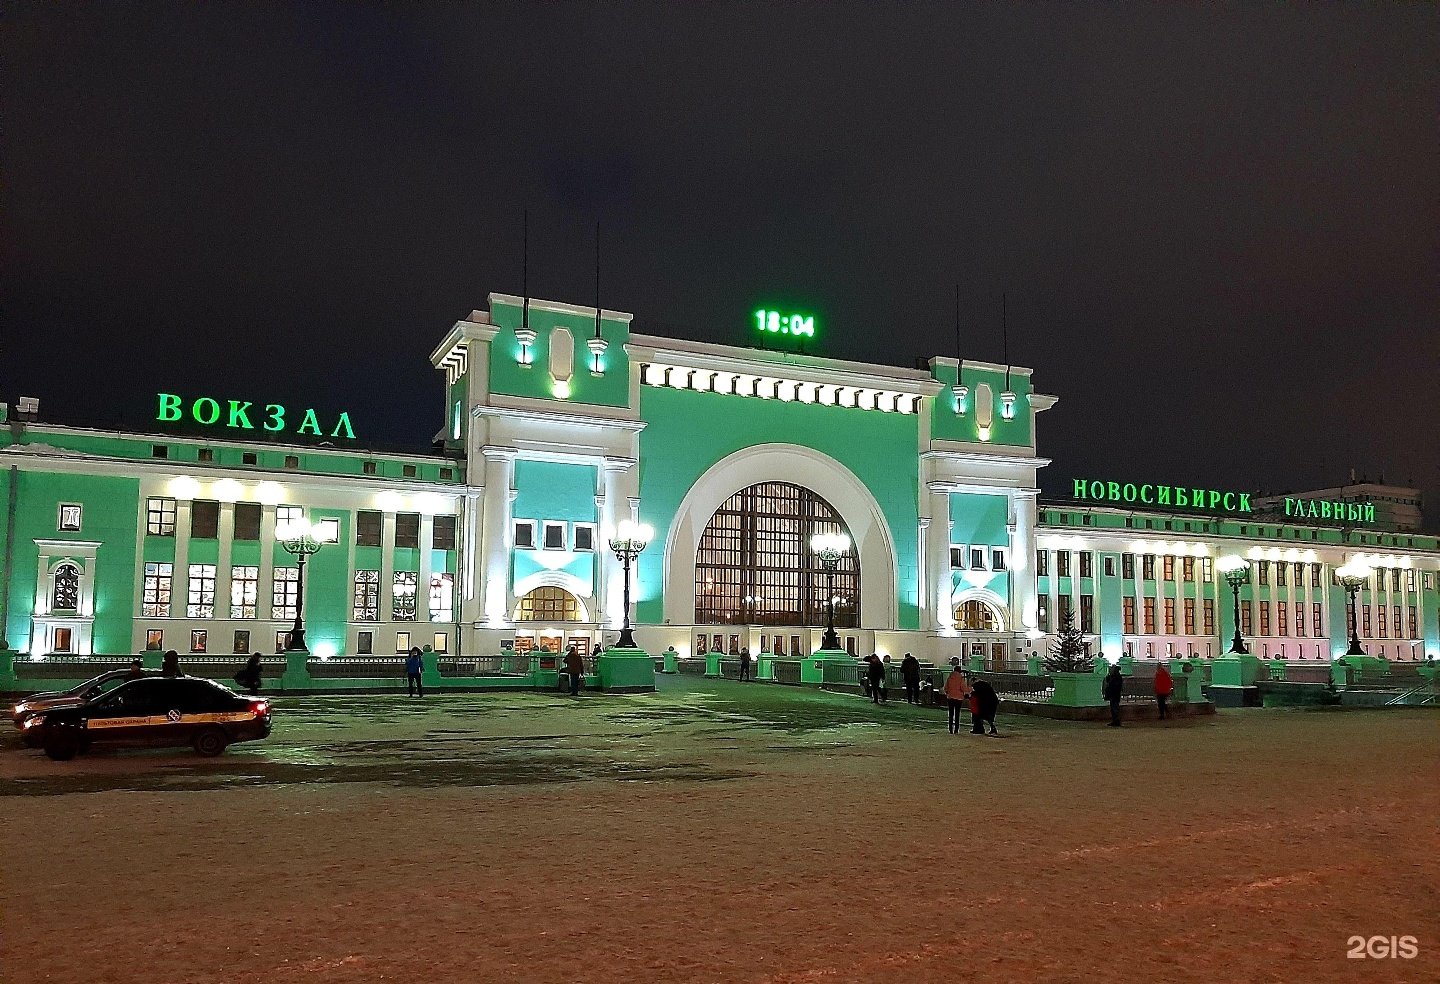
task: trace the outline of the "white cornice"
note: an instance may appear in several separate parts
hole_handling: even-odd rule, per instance
[[[920,457],[941,460],[949,460],[968,463],[1018,465],[1035,468],[1051,465],[1051,459],[1037,457],[1031,452],[1008,453],[989,449],[984,445],[975,445],[968,442],[957,442],[933,440],[930,450],[921,452]]]
[[[25,432],[42,435],[53,434],[141,441],[146,443],[181,445],[200,447],[226,447],[259,452],[296,452],[313,455],[373,458],[422,463],[462,464],[460,459],[444,455],[428,455],[380,450],[362,446],[344,448],[292,443],[243,441],[232,437],[189,434],[111,430],[60,425],[26,423]],[[27,448],[54,448],[33,442],[29,444],[0,446],[0,453]],[[55,449],[77,456],[92,456],[89,452],[67,449]],[[156,459],[164,463],[191,465],[196,463]],[[125,458],[121,456],[95,455],[95,457],[114,457],[118,460],[143,460]]]
[[[601,414],[580,414],[557,411],[554,403],[515,397],[491,396],[492,401],[503,401],[503,405],[487,405],[479,404],[472,406],[471,413],[474,417],[490,416],[511,419],[530,420],[540,423],[559,423],[581,426],[612,428],[637,432],[645,428],[646,422],[631,416],[613,416]]]
[[[1017,366],[1007,366],[1000,364],[966,359],[963,364],[965,369],[975,369],[989,371],[1003,374],[1008,370],[1011,376],[1030,377],[1032,373],[1032,368]],[[943,365],[953,368],[957,366],[958,360],[952,357],[936,356],[930,360],[931,365]]]
[[[470,320],[457,321],[452,328],[431,353],[430,360],[434,368],[440,368],[450,359],[455,348],[463,342],[475,341],[490,342],[499,334],[499,328],[489,323],[488,314],[481,312],[473,312]],[[483,318],[483,322],[474,319]]]
[[[562,314],[579,315],[593,320],[596,316],[596,307],[534,298],[529,299],[529,309]],[[525,302],[522,297],[492,292],[488,297],[492,309],[496,302],[519,308]],[[601,308],[601,321],[621,322],[629,326],[634,316],[630,313]]]
[[[1058,403],[1059,397],[1047,394],[1031,393],[1028,398],[1033,409],[1037,412],[1041,412],[1049,409]]]

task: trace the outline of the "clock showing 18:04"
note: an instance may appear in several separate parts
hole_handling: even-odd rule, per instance
[[[779,311],[761,308],[754,312],[758,330],[764,333],[808,337],[814,337],[815,331],[814,316],[792,313],[786,314]]]

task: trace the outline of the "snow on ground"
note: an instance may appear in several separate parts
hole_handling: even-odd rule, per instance
[[[958,981],[1440,981],[1439,718],[1434,712],[1230,711],[1206,720],[1117,728],[1001,716],[1002,739],[945,733],[943,713],[773,686],[668,679],[659,695],[570,699],[546,695],[278,699],[276,736],[203,762],[184,752],[105,754],[57,764],[8,742],[0,752],[5,827],[0,922],[0,980],[8,982],[339,982]],[[1348,936],[1417,935],[1416,960],[1346,960]]]

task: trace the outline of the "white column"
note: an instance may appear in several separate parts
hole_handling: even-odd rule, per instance
[[[381,568],[379,574],[379,621],[387,623],[393,623],[394,556],[396,527],[396,513],[387,511],[382,514]]]
[[[917,598],[920,609],[919,616],[919,625],[926,626],[932,624],[931,607],[931,599],[929,593],[929,564],[923,561],[917,564]],[[931,519],[927,517],[922,517],[918,519],[917,541],[919,558],[928,558],[928,537]]]
[[[597,497],[599,523],[596,566],[597,578],[595,597],[597,608],[595,619],[601,628],[619,628],[623,621],[623,573],[620,562],[609,548],[609,537],[621,520],[629,516],[629,505],[625,502],[623,480],[632,463],[615,459],[605,459],[600,466],[600,491]]]
[[[419,521],[419,568],[417,576],[417,622],[427,627],[425,635],[417,645],[433,644],[433,630],[430,626],[431,618],[429,607],[430,586],[433,564],[432,552],[433,536],[433,515],[421,514]]]
[[[275,614],[272,607],[273,594],[275,533],[276,529],[276,506],[272,504],[263,504],[262,510],[257,581],[257,621],[275,620]],[[274,640],[268,638],[264,639],[265,652],[269,652]],[[271,635],[275,631],[272,626]]]
[[[481,597],[480,570],[477,560],[480,551],[482,530],[481,515],[484,487],[468,489],[463,502],[460,520],[462,551],[458,560],[460,583],[460,621],[471,625],[482,617],[477,600]]]
[[[215,620],[226,620],[230,618],[231,588],[231,566],[234,520],[234,503],[222,502],[219,507],[217,564],[215,588]],[[228,652],[230,649],[220,649],[219,652]]]
[[[192,502],[187,500],[177,500],[174,538],[175,552],[172,570],[172,584],[170,618],[185,618],[188,599],[188,549],[190,537]],[[189,640],[187,636],[184,647],[176,645],[173,639],[166,643],[166,648],[188,652]]]
[[[511,611],[509,592],[509,572],[513,533],[512,526],[513,481],[516,452],[508,448],[483,448],[485,463],[485,495],[483,501],[482,539],[483,609],[485,620],[494,627],[508,621]]]
[[[954,617],[952,608],[953,578],[950,560],[951,534],[953,527],[950,517],[950,497],[948,492],[934,491],[932,486],[930,497],[931,526],[927,540],[929,549],[924,562],[929,565],[928,581],[932,619],[930,625],[931,631],[944,632],[950,631],[954,625]]]
[[[1038,589],[1035,568],[1035,537],[1036,495],[1026,492],[1012,494],[1012,522],[1010,528],[1010,551],[1012,625],[1017,633],[1027,633],[1038,628]],[[1097,585],[1100,572],[1095,570]]]

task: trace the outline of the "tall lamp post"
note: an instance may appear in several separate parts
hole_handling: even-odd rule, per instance
[[[324,544],[336,542],[339,525],[332,521],[313,522],[303,518],[298,520],[289,520],[277,526],[276,537],[287,552],[296,557],[298,565],[295,620],[287,644],[287,650],[306,650],[303,618],[304,603],[305,563],[308,557],[317,553]]]
[[[1350,561],[1335,572],[1348,595],[1348,614],[1350,635],[1349,646],[1345,656],[1361,656],[1366,655],[1358,636],[1357,625],[1357,598],[1359,590],[1368,583],[1373,573],[1373,567],[1358,558]]]
[[[849,550],[851,543],[850,537],[843,532],[834,534],[820,533],[814,534],[810,541],[811,549],[820,561],[827,574],[827,624],[826,631],[822,639],[821,650],[840,651],[840,642],[834,626],[834,574],[840,558]]]
[[[630,619],[630,594],[631,566],[653,537],[653,530],[649,525],[636,523],[627,519],[620,522],[609,540],[609,546],[623,566],[623,628],[616,647],[620,649],[638,649],[634,639]]]
[[[1217,560],[1216,566],[1232,589],[1234,632],[1230,652],[1237,654],[1249,654],[1241,630],[1240,605],[1240,587],[1249,581],[1250,564],[1248,560],[1237,555],[1228,555]]]

